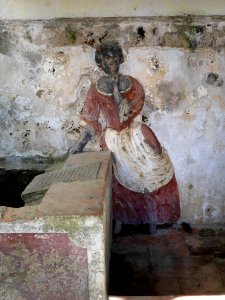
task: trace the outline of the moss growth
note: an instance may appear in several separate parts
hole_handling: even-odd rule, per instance
[[[184,38],[187,42],[189,46],[188,48],[192,49],[196,49],[197,46],[196,35],[203,32],[204,28],[203,26],[197,26],[193,24],[193,16],[188,16],[185,16],[182,21],[182,24],[177,26],[177,30],[178,34]]]
[[[193,50],[197,48],[198,41],[196,37],[203,33],[204,29],[204,26],[196,25],[195,26],[193,16],[189,15],[187,16],[171,17],[171,20],[172,18],[174,24],[175,30],[174,32],[166,32],[164,36],[164,42],[163,42],[166,46],[180,48],[188,49],[192,49]]]
[[[44,223],[42,228],[43,232],[67,232],[75,243],[75,244],[79,245],[83,247],[87,247],[94,243],[95,244],[99,234],[102,230],[102,219],[97,217],[92,217],[88,216],[87,218],[83,216],[75,215],[77,216],[52,216],[44,217]],[[87,219],[89,224],[86,223]]]
[[[73,233],[84,230],[87,231],[89,227],[90,231],[96,230],[95,228],[101,225],[101,218],[92,216],[93,217],[87,216],[89,217],[78,215],[75,216],[50,216],[46,218],[45,219],[45,224],[43,228],[44,232],[48,232],[49,230],[53,230],[57,232],[64,232]],[[93,223],[94,221],[94,226],[85,224],[85,222],[88,217],[89,222],[92,218]]]
[[[1,53],[5,55],[9,55],[11,52],[12,46],[10,42],[10,36],[9,32],[3,30],[5,29],[1,28],[0,29],[0,53]]]
[[[74,28],[73,29],[71,25],[68,25],[65,29],[66,35],[69,41],[73,43],[76,41],[77,37],[76,30]]]
[[[189,45],[189,48],[194,50],[195,48],[196,50],[197,44],[196,35],[203,32],[204,29],[203,26],[186,25],[182,25],[178,27],[178,31],[179,35],[183,36],[186,40]]]
[[[78,232],[82,229],[84,221],[84,218],[81,216],[76,216],[76,218],[73,217],[75,216],[55,216],[53,217],[49,217],[45,219],[45,224],[43,227],[44,232],[48,232],[49,230],[53,230],[57,232],[67,232],[71,233]]]

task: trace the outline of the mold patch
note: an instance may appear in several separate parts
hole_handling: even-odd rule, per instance
[[[65,31],[67,38],[71,43],[75,43],[75,42],[77,38],[77,34],[75,29],[70,25],[68,25],[65,29]]]
[[[217,73],[212,73],[212,72],[208,74],[206,81],[208,84],[216,87],[220,87],[223,86],[224,82],[223,79],[221,79]]]
[[[163,102],[163,109],[167,111],[171,111],[176,109],[180,104],[180,103],[184,97],[184,92],[180,89],[179,84],[178,82],[177,85],[174,83],[165,81],[157,85],[159,95]]]
[[[141,26],[137,28],[137,42],[141,42],[140,41],[145,39],[145,31],[143,27]]]
[[[23,53],[23,56],[28,59],[28,60],[30,63],[32,67],[34,67],[39,63],[41,62],[42,58],[42,57],[39,53],[33,52],[27,52]]]
[[[2,27],[0,25],[0,53],[4,54],[5,55],[10,55],[11,53],[12,47],[11,38],[11,34]]]

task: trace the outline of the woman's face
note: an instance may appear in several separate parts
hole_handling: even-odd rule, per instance
[[[110,55],[110,52],[107,56],[103,56],[100,65],[101,68],[106,74],[111,75],[116,75],[119,71],[120,61],[119,56],[115,55]]]

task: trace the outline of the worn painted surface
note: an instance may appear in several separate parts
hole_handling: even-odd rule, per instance
[[[0,251],[6,249],[4,253],[8,251],[8,255],[1,257],[5,265],[11,258],[10,253],[11,246],[10,237],[13,236],[14,240],[12,248],[18,249],[18,256],[22,256],[20,262],[23,271],[22,274],[18,271],[13,278],[12,287],[12,292],[9,285],[4,284],[4,288],[5,294],[13,294],[20,295],[23,291],[17,290],[17,283],[23,281],[25,276],[25,280],[24,285],[31,283],[31,288],[34,284],[36,289],[41,291],[45,287],[34,274],[32,278],[26,277],[25,262],[29,260],[30,264],[29,271],[36,266],[41,268],[41,264],[47,262],[53,255],[53,270],[44,266],[40,272],[43,272],[41,279],[46,280],[46,286],[51,276],[51,287],[56,293],[59,289],[59,299],[77,299],[106,300],[110,242],[111,234],[111,157],[109,152],[98,152],[94,153],[83,153],[69,156],[68,160],[65,162],[64,167],[97,162],[101,164],[98,174],[98,179],[65,183],[56,183],[51,186],[40,204],[31,206],[26,206],[18,209],[12,208],[0,207]],[[72,285],[68,291],[68,298],[65,291],[60,290],[65,284],[57,274],[65,268],[68,272],[68,276],[74,277],[74,283],[68,280],[68,285]],[[79,289],[73,285],[79,278],[74,275],[80,267],[82,278],[80,278]],[[52,242],[56,243],[56,251],[49,252],[50,246],[55,244]],[[38,251],[40,252],[40,257],[41,263],[36,258]],[[66,257],[64,264],[60,259],[61,255]],[[30,252],[24,250],[23,244],[30,249],[31,248]],[[75,265],[69,263],[71,254]],[[11,273],[10,269],[6,269],[6,274]],[[54,281],[53,275],[55,274],[58,281]],[[67,252],[73,247],[75,252]],[[40,244],[36,242],[36,238],[38,241],[43,237]],[[58,298],[50,296],[46,298],[54,299]],[[82,250],[87,255],[83,258]],[[56,268],[58,260],[60,268]],[[49,236],[50,242],[45,242]],[[84,265],[83,260],[89,265]],[[54,266],[54,258],[57,260]],[[69,294],[72,289],[73,295]],[[60,293],[64,292],[62,298]],[[88,280],[86,276],[88,270]],[[5,241],[8,237],[9,242]],[[80,292],[84,293],[80,296]],[[74,254],[78,253],[75,257]]]
[[[116,179],[113,183],[113,218],[123,223],[130,224],[147,223],[158,224],[169,223],[177,221],[180,215],[179,198],[173,167],[166,150],[162,148],[153,131],[145,124],[137,120],[144,106],[144,92],[140,83],[134,77],[119,74],[119,68],[124,59],[121,48],[113,42],[102,43],[97,50],[95,56],[95,60],[97,64],[107,75],[99,78],[97,84],[92,83],[86,98],[83,113],[81,117],[82,123],[85,128],[91,127],[93,132],[100,137],[103,142],[112,153],[113,161],[113,172]],[[100,125],[99,117],[101,112],[106,124],[104,127]],[[169,189],[164,188],[163,192],[159,192],[173,179],[176,184],[171,184]],[[116,183],[118,179],[120,185]]]
[[[224,122],[224,31],[225,17],[199,17],[183,16],[185,17],[159,18],[72,19],[65,20],[1,22],[0,57],[1,64],[0,85],[1,92],[0,101],[1,108],[0,121],[0,156],[5,158],[11,155],[29,157],[36,155],[52,157],[64,155],[77,139],[80,131],[79,120],[86,94],[91,82],[96,82],[101,75],[94,61],[94,49],[100,41],[113,40],[119,41],[124,50],[125,62],[121,68],[121,73],[130,75],[138,79],[143,86],[146,96],[142,119],[153,129],[162,145],[167,149],[175,170],[181,198],[182,217],[187,221],[209,223],[224,222],[224,169],[225,165]],[[100,150],[98,141],[93,140],[87,146],[87,150]],[[12,160],[7,159],[6,162],[11,164]]]
[[[103,218],[90,216],[84,217],[80,216],[63,216],[41,217],[31,220],[25,220],[18,217],[18,221],[10,222],[1,222],[0,227],[0,235],[7,233],[16,233],[17,235],[31,233],[37,235],[41,233],[50,233],[54,235],[56,233],[68,233],[71,241],[76,247],[87,248],[88,266],[88,277],[89,299],[98,300],[106,300],[106,279],[108,272],[108,262],[109,258],[107,250],[109,246],[106,242],[111,234],[109,235],[107,231],[109,228],[109,216]],[[109,208],[105,212],[109,213]],[[19,278],[21,274],[17,274]],[[7,286],[5,286],[6,292],[7,290]],[[36,285],[40,284],[37,281]]]
[[[180,215],[180,201],[177,184],[175,175],[167,184],[156,190],[152,192],[140,193],[129,190],[119,183],[115,177],[113,179],[113,212],[114,218],[120,221],[125,224],[142,224],[140,223],[149,224],[170,224],[179,221]]]
[[[66,233],[54,234],[36,234],[26,233],[22,234],[13,233],[9,234],[1,234],[0,237],[1,289],[7,289],[7,286],[12,286],[26,299],[68,299],[89,300],[88,287],[88,266],[87,249],[74,246]]]

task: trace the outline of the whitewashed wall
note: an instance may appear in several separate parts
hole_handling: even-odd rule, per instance
[[[41,19],[81,17],[113,17],[128,16],[126,17],[135,16],[169,16],[189,14],[198,15],[225,15],[225,9],[224,0],[200,0],[197,1],[193,0],[138,0],[122,0],[124,1],[116,0],[113,1],[107,0],[29,0],[0,0],[1,9],[0,12],[0,19]]]

